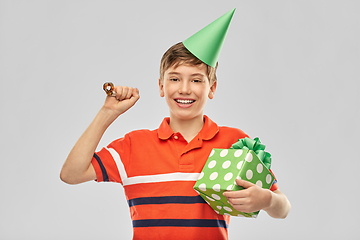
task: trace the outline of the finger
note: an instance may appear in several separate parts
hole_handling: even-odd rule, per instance
[[[255,185],[255,184],[252,183],[238,178],[236,178],[236,180],[235,180],[237,185],[240,186],[244,187],[246,189],[251,187]]]
[[[129,91],[129,87],[125,86],[122,87],[123,89],[122,93],[120,97],[120,101],[126,99],[128,98],[126,98],[127,96]]]
[[[227,199],[229,203],[233,206],[238,205],[243,205],[247,204],[248,199],[246,198],[229,198]]]
[[[126,86],[117,86],[116,89],[116,99],[120,101],[124,100],[124,98],[125,100],[128,93],[129,89],[127,86]]]
[[[126,95],[124,99],[130,99],[132,97],[133,93],[133,88],[132,87],[128,87],[128,90]]]
[[[139,94],[139,92],[138,88],[134,88],[133,91],[133,96],[134,96],[138,98],[140,97]]]
[[[239,190],[237,191],[226,191],[222,194],[228,199],[233,198],[243,198],[247,197],[247,194],[245,190]]]
[[[255,210],[249,206],[245,204],[239,205],[235,205],[231,204],[232,207],[236,210],[242,212],[249,213],[257,211]]]
[[[134,98],[139,99],[140,98],[139,91],[137,88],[134,88],[133,91],[133,97],[136,97]]]
[[[115,98],[120,101],[120,97],[121,97],[123,91],[123,87],[121,86],[117,86],[113,89],[115,89]]]
[[[137,88],[134,88],[132,91],[132,95],[130,99],[130,100],[132,103],[133,106],[139,99],[140,98],[139,91]]]
[[[228,203],[236,210],[242,212],[253,212],[250,210],[250,206],[248,200],[249,199],[243,198],[230,198],[229,200],[228,198]]]

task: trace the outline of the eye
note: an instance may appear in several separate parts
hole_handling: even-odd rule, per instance
[[[201,83],[203,81],[199,79],[194,79],[193,82],[197,83]]]
[[[171,78],[168,80],[173,81],[180,81],[176,78]]]

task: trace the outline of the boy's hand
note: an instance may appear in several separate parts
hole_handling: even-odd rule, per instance
[[[116,96],[107,96],[105,103],[103,107],[104,108],[113,112],[118,116],[124,113],[136,103],[140,97],[139,94],[139,90],[136,88],[134,88],[126,86],[116,86],[114,89],[116,93]]]
[[[245,189],[237,191],[227,191],[222,194],[227,198],[229,203],[237,210],[239,211],[248,213],[253,212],[269,207],[271,202],[272,195],[270,190],[264,189],[254,184],[244,180],[236,179],[236,184],[245,188]]]

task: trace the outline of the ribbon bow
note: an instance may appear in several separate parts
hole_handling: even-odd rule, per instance
[[[265,150],[265,145],[260,142],[259,138],[255,137],[257,138],[251,139],[246,137],[241,139],[240,139],[229,148],[232,149],[246,149],[253,150],[258,157],[264,164],[269,170],[271,166],[271,154],[267,152],[263,151]]]

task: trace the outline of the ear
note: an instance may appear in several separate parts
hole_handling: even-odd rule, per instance
[[[160,97],[164,97],[164,87],[162,82],[160,78],[159,79],[159,87]]]
[[[216,89],[217,85],[217,81],[214,81],[212,85],[210,86],[210,90],[208,95],[209,99],[213,99],[214,97],[214,96]]]

